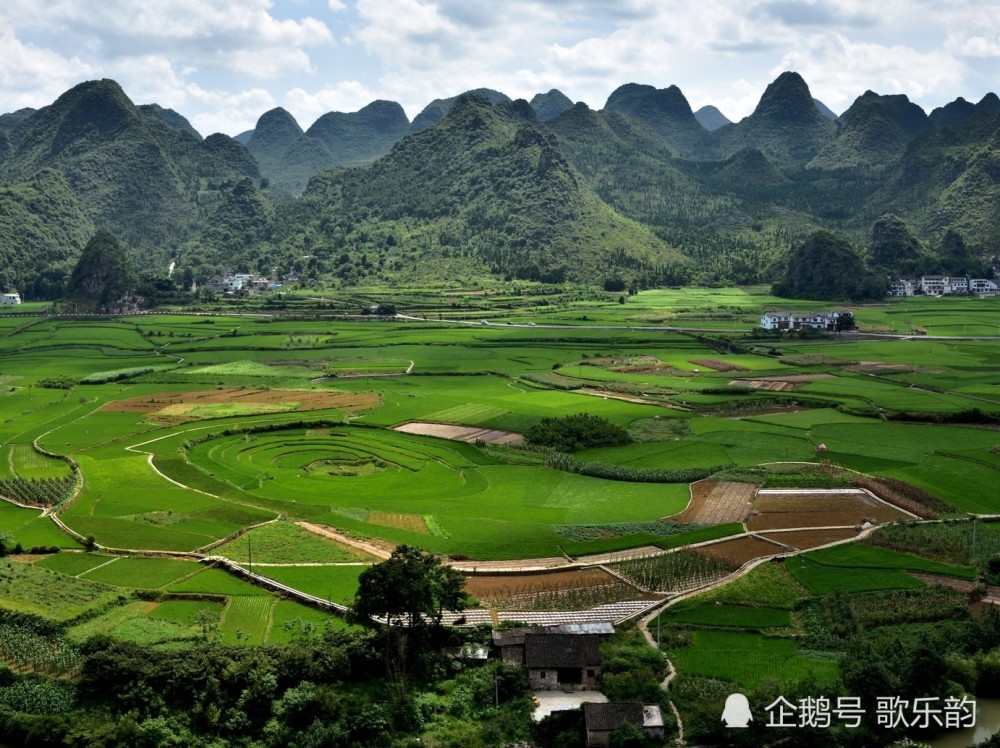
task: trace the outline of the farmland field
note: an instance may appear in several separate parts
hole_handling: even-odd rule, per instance
[[[510,563],[509,574],[471,577],[466,589],[493,611],[578,612],[606,603],[664,598],[659,624],[690,644],[665,648],[681,677],[724,679],[734,690],[759,688],[764,682],[835,684],[845,646],[841,629],[858,620],[877,637],[887,625],[943,625],[966,616],[961,595],[933,588],[927,579],[976,580],[1000,549],[1000,534],[991,525],[950,519],[1000,513],[999,346],[996,340],[941,339],[937,335],[992,334],[1000,323],[1000,301],[975,299],[905,299],[852,308],[863,331],[929,332],[907,340],[753,335],[761,311],[771,308],[812,309],[815,303],[774,299],[764,289],[644,290],[618,303],[617,295],[545,296],[502,294],[368,291],[336,301],[351,308],[382,299],[429,321],[379,319],[364,322],[306,314],[293,318],[262,307],[252,315],[211,314],[80,320],[39,316],[0,321],[0,497],[43,495],[48,481],[72,480],[76,494],[49,509],[71,532],[38,510],[0,500],[0,533],[17,561],[0,560],[0,607],[64,624],[71,643],[99,634],[165,648],[191,647],[206,639],[225,644],[288,643],[349,626],[343,619],[277,596],[218,567],[155,555],[165,551],[224,557],[305,593],[350,605],[362,570],[396,544],[408,543],[468,565]],[[632,442],[578,450],[567,460],[529,442],[533,426],[579,412],[599,416],[627,431]],[[935,526],[859,494],[838,494],[856,479],[889,481],[900,507],[949,520]],[[564,565],[580,558],[607,568],[525,574],[519,568],[538,559]],[[818,548],[852,538],[865,519],[880,525],[861,542]],[[831,493],[754,494],[762,486]],[[305,529],[310,523],[335,530],[337,542]],[[892,612],[879,609],[880,596],[893,600]]]

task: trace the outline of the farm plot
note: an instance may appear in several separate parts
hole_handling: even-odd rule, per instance
[[[774,678],[780,683],[796,683],[811,676],[817,686],[832,686],[840,675],[837,661],[815,657],[798,652],[796,641],[791,638],[776,638],[748,632],[698,630],[693,632],[691,646],[670,651],[670,657],[680,674],[719,678],[752,689],[759,687],[765,678]]]
[[[270,596],[252,597],[231,597],[224,610],[216,639],[224,644],[241,644],[254,645],[264,643],[270,627],[272,609],[276,599]]]
[[[158,589],[184,577],[197,573],[201,568],[196,562],[164,558],[131,558],[121,557],[80,574],[80,578],[122,587],[145,589]]]
[[[773,556],[791,550],[787,546],[753,537],[742,537],[722,541],[699,547],[698,552],[710,558],[718,558],[738,567],[754,559]]]
[[[759,490],[754,502],[752,514],[746,522],[747,528],[752,531],[780,529],[856,526],[867,520],[885,522],[910,518],[909,514],[874,499],[866,492],[859,489],[843,489],[838,491],[803,491]]]
[[[353,534],[375,536],[396,543],[411,543],[444,554],[459,553],[474,559],[548,556],[577,550],[554,527],[654,522],[679,510],[688,496],[684,484],[650,484],[613,481],[557,471],[544,466],[500,464],[473,446],[384,430],[338,427],[323,435],[301,429],[221,436],[194,445],[188,452],[191,462],[214,477],[239,488],[250,500],[288,513],[292,517],[333,526]],[[371,464],[371,470],[344,472],[332,468],[347,465],[355,467]],[[629,537],[619,537],[617,549],[637,545]]]
[[[379,396],[369,393],[357,393],[332,390],[312,390],[227,388],[218,390],[203,390],[187,392],[166,392],[111,402],[104,406],[104,410],[112,412],[144,413],[157,421],[165,423],[181,423],[194,420],[260,413],[299,412],[328,409],[335,409],[351,413],[372,408],[379,404]]]
[[[787,559],[785,565],[789,572],[815,595],[824,595],[838,590],[851,593],[893,589],[910,589],[923,587],[924,583],[907,573],[914,571],[973,580],[975,573],[972,568],[935,562],[906,553],[899,553],[859,544],[846,544],[814,551]]]
[[[32,613],[57,621],[69,620],[87,611],[100,606],[116,598],[120,591],[112,586],[69,577],[60,573],[28,564],[13,562],[7,559],[0,559],[0,607],[8,610]]]
[[[817,373],[818,374],[803,374],[768,377],[761,377],[750,379],[735,379],[728,383],[732,386],[748,387],[753,389],[777,392],[786,392],[800,389],[814,382],[829,379],[835,379],[834,375]]]
[[[700,604],[695,606],[670,608],[661,618],[662,623],[694,625],[717,628],[764,629],[789,627],[791,623],[791,611],[786,609],[758,606],[723,604]]]
[[[273,606],[271,624],[267,639],[268,643],[286,643],[298,640],[308,640],[320,635],[327,630],[339,630],[351,627],[342,616],[309,607],[291,600],[279,600]]]
[[[34,563],[36,566],[45,568],[71,576],[77,576],[114,559],[114,557],[88,553],[64,553],[46,555]]]
[[[414,434],[430,436],[469,443],[483,442],[489,444],[521,444],[524,440],[523,435],[514,432],[457,425],[425,422],[409,422],[393,428],[396,431]]]
[[[683,512],[673,517],[675,521],[702,524],[722,524],[730,522],[742,522],[750,512],[753,499],[757,488],[756,484],[712,480],[706,479],[690,484],[691,502]]]
[[[656,599],[600,568],[539,574],[483,576],[477,574],[466,579],[466,591],[487,607],[505,610],[585,610],[599,605],[629,600]]]
[[[213,549],[212,554],[226,557],[238,563],[244,563],[252,559],[256,563],[301,563],[375,561],[374,557],[356,549],[319,535],[293,523],[284,521],[269,523],[250,530],[242,536]]]
[[[805,530],[796,530],[785,532],[761,533],[760,537],[801,550],[807,550],[831,543],[856,537],[858,533],[852,528],[843,528],[839,529]]]
[[[608,568],[643,589],[660,594],[679,593],[710,584],[723,578],[739,568],[742,563],[735,563],[724,556],[710,556],[699,551],[681,551],[645,557],[608,564]]]

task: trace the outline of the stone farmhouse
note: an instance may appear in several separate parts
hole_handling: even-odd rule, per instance
[[[585,703],[583,706],[587,743],[588,748],[606,748],[610,746],[611,734],[625,724],[630,723],[640,727],[647,738],[663,742],[665,735],[664,724],[660,707],[654,704],[647,705],[636,703]]]

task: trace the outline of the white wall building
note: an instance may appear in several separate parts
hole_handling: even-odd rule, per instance
[[[16,293],[5,293],[0,296],[0,305],[18,305],[22,303],[19,293],[15,292]]]

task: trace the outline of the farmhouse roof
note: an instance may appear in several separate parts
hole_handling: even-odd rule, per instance
[[[551,634],[547,635],[525,634],[525,665],[529,668],[547,668],[599,666],[602,662],[598,636],[594,634]]]
[[[586,730],[591,731],[609,731],[618,729],[626,723],[630,723],[639,726],[644,725],[644,712],[643,705],[639,703],[592,703],[588,702],[583,704]]]
[[[611,620],[602,621],[567,623],[548,626],[521,627],[502,629],[493,629],[492,638],[494,645],[502,647],[511,646],[519,646],[524,644],[524,637],[528,634],[546,635],[559,634],[571,634],[575,635],[592,634],[607,636],[614,634],[614,626]]]

